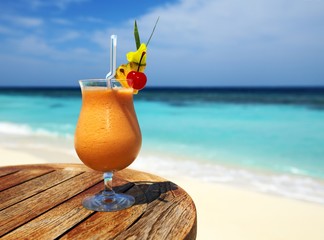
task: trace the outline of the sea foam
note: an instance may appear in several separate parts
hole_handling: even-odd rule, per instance
[[[259,192],[276,195],[289,198],[321,204],[324,204],[324,181],[305,176],[290,174],[284,174],[258,171],[239,167],[232,167],[215,164],[214,163],[202,162],[191,160],[176,159],[171,157],[151,155],[144,155],[134,162],[132,166],[139,169],[156,173],[167,178],[169,177],[184,176],[201,181],[212,183],[218,183],[225,184],[236,187],[240,187],[254,191]]]
[[[53,137],[57,137],[61,135],[60,133],[52,131],[49,131],[43,128],[33,128],[30,126],[26,124],[20,124],[8,122],[0,122],[0,134],[10,135],[17,136],[36,136]]]

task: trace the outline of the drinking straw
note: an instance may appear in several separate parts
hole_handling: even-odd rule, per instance
[[[110,86],[110,82],[109,80],[113,78],[115,76],[116,72],[116,57],[117,39],[117,35],[111,35],[110,50],[110,71],[111,72],[107,73],[106,78],[108,86],[109,88]]]

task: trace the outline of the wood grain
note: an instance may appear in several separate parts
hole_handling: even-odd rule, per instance
[[[64,232],[68,230],[81,221],[89,216],[92,212],[82,207],[81,202],[85,196],[93,191],[100,191],[101,187],[101,183],[95,185],[89,189],[77,195],[63,203],[30,221],[1,238],[4,239],[15,239],[19,238],[32,239],[53,239],[59,236]]]
[[[14,173],[19,171],[19,168],[15,168],[11,167],[10,168],[2,169],[4,170],[0,172],[0,177],[10,174]]]
[[[6,186],[0,193],[0,239],[52,239],[56,238],[63,239],[196,239],[197,218],[195,206],[189,195],[177,185],[163,178],[143,172],[127,169],[115,173],[114,187],[115,191],[129,194],[134,196],[136,200],[133,206],[125,210],[114,212],[93,212],[82,207],[81,202],[85,196],[99,192],[103,189],[102,178],[102,173],[93,171],[80,164],[43,164],[39,165],[26,165],[0,168],[0,185],[4,184]],[[18,180],[14,180],[13,176],[18,176]]]
[[[34,169],[30,170],[24,170],[18,171],[14,173],[3,176],[1,179],[2,184],[0,186],[0,191],[16,185],[34,178],[47,173],[53,170],[45,169]]]
[[[1,210],[7,207],[34,195],[43,191],[60,183],[83,172],[80,171],[69,171],[64,170],[60,171],[53,171],[39,177],[15,186],[0,192],[0,210]]]

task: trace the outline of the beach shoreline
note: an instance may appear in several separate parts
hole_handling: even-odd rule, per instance
[[[275,173],[268,170],[248,168],[236,165],[227,164],[223,164],[202,159],[190,158],[184,155],[176,155],[172,153],[158,151],[154,151],[146,146],[143,146],[139,155],[135,161],[130,166],[130,168],[148,172],[168,178],[183,177],[204,183],[221,184],[228,186],[246,189],[253,192],[257,192],[315,203],[324,205],[324,180],[296,174],[281,173],[279,172]],[[0,134],[0,148],[11,150],[15,152],[24,152],[31,156],[35,156],[40,162],[57,163],[82,163],[79,159],[74,149],[73,137],[69,136],[66,137],[53,135],[48,136],[41,134],[26,135]],[[4,164],[8,164],[7,160]],[[23,165],[25,161],[21,161]]]
[[[161,175],[153,170],[151,173],[160,175],[172,181],[185,190],[192,198],[197,208],[198,226],[198,232],[197,239],[226,239],[231,240],[238,239],[242,240],[247,239],[251,240],[264,239],[292,239],[296,240],[306,239],[319,240],[324,239],[324,232],[322,228],[324,220],[324,205],[297,200],[253,191],[246,188],[231,186],[227,184],[206,182],[200,179],[196,179],[180,174],[175,174]],[[61,163],[82,163],[73,152],[66,151],[56,152],[57,148],[46,148],[39,152],[40,146],[38,148],[21,150],[13,148],[8,148],[0,147],[0,151],[1,159],[0,166],[28,164]],[[142,171],[148,171],[141,169],[141,164],[135,165],[136,161],[130,168]],[[67,143],[65,142],[56,143],[58,147]],[[66,142],[72,143],[71,139]],[[311,221],[304,221],[307,219],[311,219]]]

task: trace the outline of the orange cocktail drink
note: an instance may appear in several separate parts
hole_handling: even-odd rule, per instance
[[[82,96],[82,105],[75,133],[75,149],[81,161],[90,168],[99,171],[103,172],[104,186],[104,190],[98,194],[86,197],[83,201],[83,206],[88,209],[95,211],[117,211],[132,206],[136,200],[133,196],[121,193],[115,193],[112,187],[113,173],[123,169],[130,165],[136,158],[141,148],[142,138],[133,103],[133,98],[134,90],[122,80],[110,79],[99,80],[93,79],[80,81]]]
[[[94,211],[117,211],[132,206],[135,202],[134,196],[122,193],[116,193],[113,189],[113,176],[115,171],[121,170],[129,166],[136,158],[141,148],[142,138],[133,103],[133,94],[136,94],[146,86],[147,78],[144,72],[146,65],[146,56],[147,48],[158,20],[157,20],[150,37],[146,43],[141,44],[136,22],[135,20],[134,31],[135,41],[137,50],[134,52],[129,52],[125,55],[129,63],[123,64],[116,68],[116,57],[117,35],[111,35],[110,63],[110,72],[108,72],[105,79],[92,79],[79,81],[81,87],[82,97],[82,105],[75,133],[75,150],[81,161],[90,168],[99,171],[103,172],[104,186],[104,190],[97,194],[85,198],[82,203],[85,208]]]
[[[103,79],[103,86],[90,85],[86,86],[81,86],[82,92],[82,106],[77,125],[75,135],[75,148],[78,155],[82,162],[89,167],[95,170],[104,172],[111,171],[115,171],[123,169],[130,165],[135,159],[140,151],[142,139],[141,133],[135,112],[133,102],[133,89],[121,87],[107,87]]]

